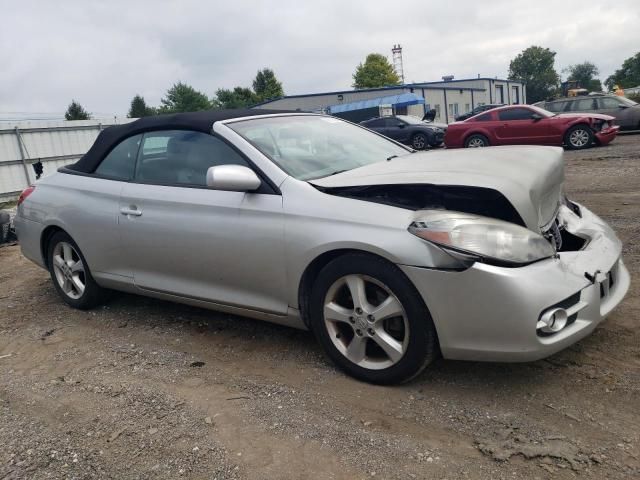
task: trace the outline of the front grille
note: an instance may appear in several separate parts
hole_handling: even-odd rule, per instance
[[[614,267],[608,272],[603,280],[599,283],[600,294],[600,298],[604,299],[608,297],[612,288],[613,288],[616,283],[617,279],[617,269],[618,263],[616,260]]]

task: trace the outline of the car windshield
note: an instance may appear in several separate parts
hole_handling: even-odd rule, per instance
[[[424,123],[421,119],[408,115],[398,115],[395,117],[409,124],[416,125],[420,125]]]
[[[300,180],[312,180],[386,160],[390,158],[409,154],[412,150],[400,146],[366,129],[332,117],[316,115],[294,115],[243,120],[226,124],[233,130],[244,138],[290,175]]]

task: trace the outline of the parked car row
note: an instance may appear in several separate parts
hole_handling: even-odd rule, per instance
[[[481,112],[463,120],[447,125],[434,124],[422,121],[415,117],[401,115],[376,118],[361,122],[362,125],[401,143],[412,146],[415,150],[444,145],[448,148],[463,148],[508,145],[540,145],[563,146],[569,149],[583,149],[598,145],[606,145],[614,139],[620,129],[614,116],[592,113],[554,113],[533,105],[483,105],[475,108],[473,112]],[[630,112],[640,112],[640,108],[629,107]]]

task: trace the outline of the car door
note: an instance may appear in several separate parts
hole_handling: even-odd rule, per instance
[[[633,123],[627,114],[628,107],[617,98],[613,97],[600,97],[596,99],[597,113],[608,115],[615,117],[616,119],[615,123],[622,127],[630,127],[634,126]]]
[[[95,278],[111,285],[118,284],[131,284],[132,272],[122,252],[122,239],[119,224],[121,220],[119,213],[119,203],[122,190],[133,177],[136,159],[142,135],[134,135],[123,140],[112,149],[101,161],[92,174],[86,175],[69,175],[72,182],[65,191],[67,208],[63,210],[69,215],[67,227],[73,237],[79,245],[87,261]]]
[[[386,126],[385,119],[383,118],[378,118],[368,121],[364,124],[365,127],[377,132],[381,134],[386,136]]]
[[[579,113],[583,112],[588,113],[592,113],[596,111],[596,99],[593,97],[588,97],[584,98],[576,99],[570,102],[570,107],[566,110],[569,112],[574,112]]]
[[[410,133],[408,126],[405,122],[395,117],[388,117],[384,119],[385,121],[385,135],[397,141],[405,143],[408,141]]]
[[[173,130],[146,133],[143,138],[133,181],[124,187],[120,203],[122,235],[136,286],[141,289],[278,314],[286,314],[282,197],[264,182],[260,190],[253,192],[217,191],[206,187],[206,172],[210,166],[236,164],[252,167],[246,158],[219,137],[199,132]]]
[[[498,111],[498,118],[500,122],[496,132],[496,136],[501,144],[505,145],[514,144],[545,144],[549,143],[549,139],[550,131],[547,117],[539,118],[534,118],[535,111],[525,107],[518,107],[516,108],[510,108]]]

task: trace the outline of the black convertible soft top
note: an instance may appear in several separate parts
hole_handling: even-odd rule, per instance
[[[101,132],[88,152],[75,163],[65,168],[84,173],[92,173],[105,156],[125,138],[141,133],[160,130],[192,130],[210,133],[213,124],[217,121],[250,116],[284,113],[301,113],[296,111],[280,110],[250,109],[222,109],[218,110],[150,116],[141,118],[129,123],[108,127]]]

